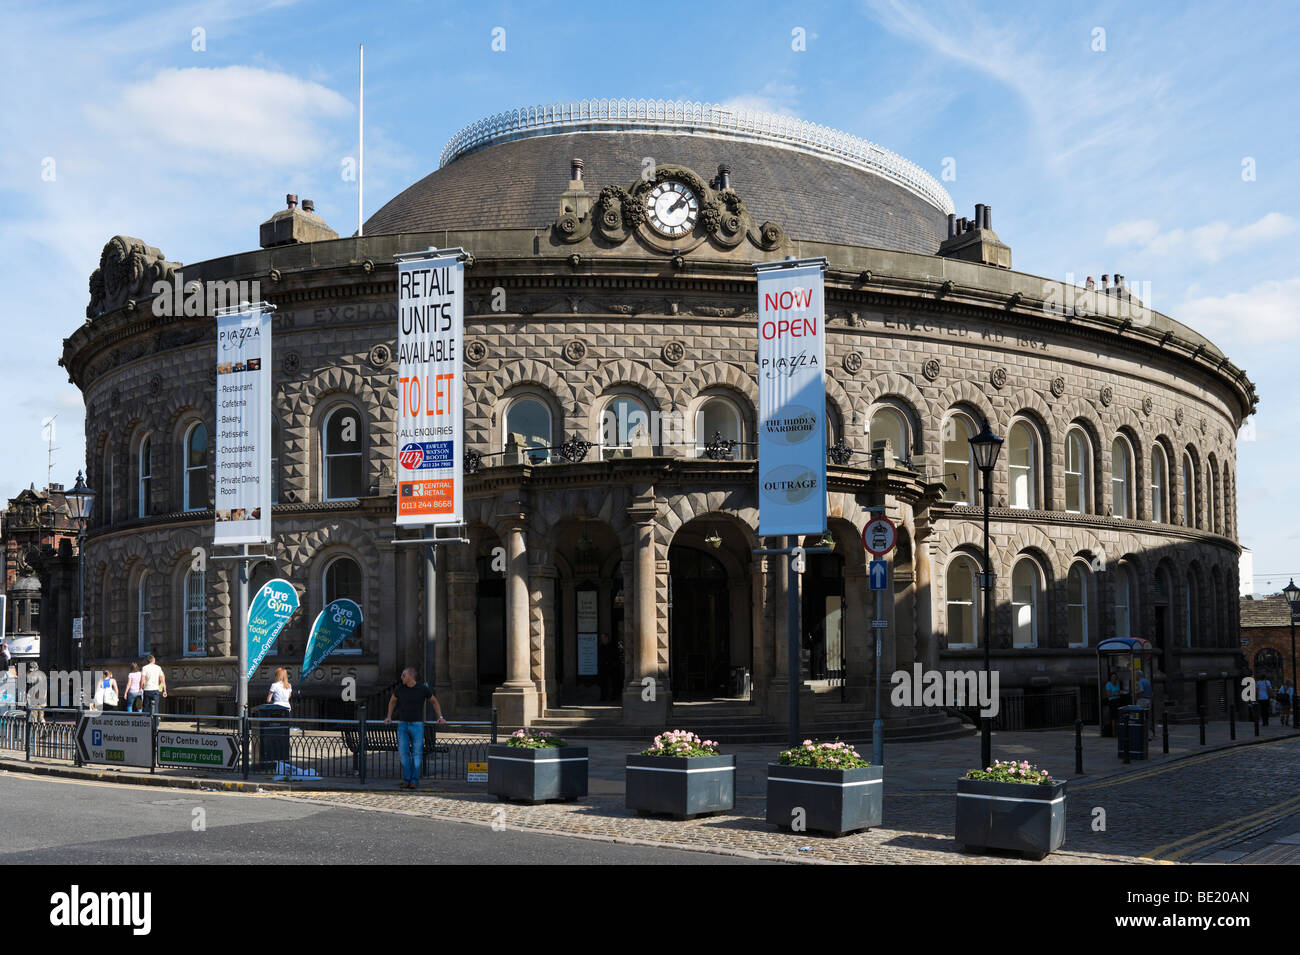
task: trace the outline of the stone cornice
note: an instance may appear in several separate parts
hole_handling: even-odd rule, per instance
[[[1099,530],[1110,530],[1197,542],[1229,548],[1239,555],[1242,547],[1236,542],[1224,536],[1184,526],[1069,512],[1003,508],[989,508],[990,522],[1028,524],[1034,526],[1082,527]],[[983,522],[983,507],[955,505],[938,519]]]

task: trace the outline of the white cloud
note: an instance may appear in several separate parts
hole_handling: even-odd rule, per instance
[[[1263,282],[1245,291],[1214,297],[1204,297],[1187,301],[1174,312],[1180,320],[1226,348],[1229,342],[1245,345],[1270,345],[1300,339],[1300,323],[1297,319],[1297,303],[1300,299],[1300,278]]]
[[[1178,228],[1162,231],[1154,220],[1144,219],[1122,223],[1107,230],[1105,244],[1136,248],[1144,254],[1156,256],[1186,256],[1190,254],[1207,263],[1214,263],[1227,256],[1237,254],[1259,244],[1274,241],[1296,231],[1296,222],[1291,217],[1272,211],[1252,223],[1237,228],[1222,220],[1186,229]]]
[[[767,83],[759,90],[753,93],[741,94],[728,98],[718,105],[737,110],[757,110],[791,116],[798,116],[798,98],[800,90],[796,85],[772,80]]]
[[[216,68],[162,69],[151,79],[126,87],[110,105],[87,107],[87,114],[104,130],[129,129],[153,148],[170,146],[193,154],[287,164],[306,162],[319,157],[327,144],[318,122],[336,119],[354,111],[353,103],[329,88],[288,74],[242,66]]]

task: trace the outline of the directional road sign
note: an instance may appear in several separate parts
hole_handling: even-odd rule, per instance
[[[888,566],[886,561],[882,560],[871,560],[869,566],[870,588],[873,591],[882,591],[888,589]]]
[[[160,731],[158,735],[158,761],[160,766],[194,767],[224,769],[233,769],[238,761],[239,751],[238,740],[234,734]]]
[[[86,712],[81,717],[77,729],[76,744],[83,762],[144,767],[153,766],[153,719],[150,715],[107,712]]]

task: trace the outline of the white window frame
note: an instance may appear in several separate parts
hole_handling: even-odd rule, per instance
[[[1011,577],[1012,642],[1013,648],[1034,648],[1038,647],[1037,630],[1041,608],[1044,575],[1037,562],[1032,557],[1022,556],[1013,565]],[[1033,576],[1034,587],[1033,600],[1028,604],[1017,600],[1016,587],[1016,574],[1022,566],[1028,566]],[[1029,607],[1030,618],[1029,622],[1030,638],[1029,642],[1020,642],[1019,635],[1021,626],[1018,619],[1019,608]]]
[[[1189,452],[1185,450],[1183,454],[1182,499],[1182,508],[1183,526],[1191,528],[1196,526],[1195,478],[1195,464]]]
[[[964,498],[948,496],[947,500],[967,506],[974,506],[977,498],[976,474],[978,470],[975,463],[973,450],[969,444],[969,439],[980,431],[975,421],[967,412],[953,411],[945,418],[940,435],[944,482],[950,481],[956,467],[965,466],[967,470],[966,488],[962,489],[955,488],[948,491],[949,496],[956,490],[964,490]],[[966,453],[964,460],[947,456],[949,442],[946,437],[950,426],[955,426],[959,419],[962,423],[962,437],[959,443],[964,444]]]
[[[959,553],[953,556],[945,572],[945,608],[947,622],[948,647],[954,649],[972,649],[980,646],[982,621],[981,608],[982,591],[980,585],[980,573],[979,564],[969,554]],[[953,606],[969,607],[970,625],[968,630],[973,642],[959,643],[951,643],[952,633]],[[951,578],[952,572],[962,566],[968,568],[971,587],[971,601],[955,601],[952,596]]]
[[[646,435],[649,445],[653,448],[654,438],[653,433],[653,419],[647,402],[637,395],[624,392],[611,395],[602,405],[597,421],[600,453],[602,459],[614,453],[624,452],[630,455],[632,448],[638,446],[631,443],[635,427],[632,421],[633,412],[628,413],[627,434],[617,434],[620,429],[617,412],[613,411],[613,406],[620,401],[626,401],[635,404],[645,416]],[[606,430],[604,425],[607,413],[615,416],[615,441],[626,437],[628,444],[605,444]]]
[[[1038,459],[1039,437],[1037,428],[1025,419],[1015,419],[1009,429],[1007,443],[1008,487],[1008,503],[1012,509],[1034,509],[1038,507],[1037,492]],[[1011,443],[1018,429],[1022,429],[1028,435],[1029,447],[1029,461],[1028,465],[1015,463]],[[1016,496],[1016,482],[1018,477],[1023,477],[1028,496],[1024,502],[1018,503]]]
[[[150,625],[151,617],[151,604],[149,586],[149,571],[146,569],[141,571],[136,587],[137,609],[137,655],[142,657],[150,651],[151,647]]]
[[[745,419],[735,401],[723,395],[710,394],[705,396],[696,409],[694,425],[695,433],[695,452],[697,457],[704,457],[708,443],[712,440],[713,434],[701,429],[701,421],[707,408],[714,403],[721,403],[728,409],[733,419],[735,439],[739,442],[736,449],[743,452],[745,437]],[[732,436],[724,435],[724,439]],[[738,457],[744,457],[742,452]]]
[[[1090,618],[1089,593],[1091,585],[1091,571],[1087,564],[1081,561],[1074,561],[1067,572],[1066,587],[1067,621],[1067,641],[1069,647],[1087,647],[1090,642]],[[1075,608],[1081,610],[1081,640],[1075,640],[1070,634],[1070,626]],[[1076,603],[1072,599],[1070,593],[1070,583],[1077,573],[1081,586],[1080,601]]]
[[[519,404],[530,403],[539,405],[545,412],[547,421],[546,434],[546,448],[540,450],[530,445],[524,449],[528,460],[536,464],[551,460],[550,447],[554,441],[554,414],[549,404],[538,395],[531,392],[524,392],[512,396],[505,407],[501,420],[503,424],[501,439],[501,450],[505,451],[512,432],[509,425],[510,414]]]
[[[1132,612],[1133,608],[1133,581],[1132,570],[1127,564],[1121,563],[1116,566],[1115,586],[1113,608],[1113,637],[1132,637],[1134,629]]]
[[[207,460],[203,465],[191,466],[189,462],[190,443],[196,430],[202,426],[208,436],[208,448],[206,454],[210,460],[212,452],[211,443],[211,433],[206,428],[206,424],[201,421],[195,421],[186,428],[182,448],[183,495],[184,511],[195,511],[205,509],[208,505],[207,499],[194,503],[190,497],[190,478],[191,472],[202,471],[204,476],[204,490],[210,493],[207,474],[208,466]]]
[[[358,492],[365,491],[365,442],[364,419],[360,411],[349,402],[341,402],[327,409],[319,428],[321,479],[321,497],[323,501],[356,501],[362,496],[361,492],[356,495],[336,496],[331,494],[329,465],[332,458],[356,458],[360,471]],[[330,423],[333,417],[341,412],[350,412],[357,418],[357,451],[348,451],[330,452],[328,437]]]
[[[1207,462],[1206,475],[1206,497],[1208,518],[1206,529],[1213,533],[1219,533],[1219,522],[1218,509],[1216,505],[1217,480],[1212,460]]]
[[[1152,471],[1150,487],[1151,495],[1151,520],[1156,523],[1168,523],[1168,500],[1166,494],[1169,470],[1168,465],[1168,457],[1162,445],[1157,441],[1153,446],[1151,467]]]
[[[206,608],[205,571],[191,569],[186,571],[183,580],[183,639],[182,654],[187,657],[201,657],[206,655]],[[197,640],[193,639],[197,633]]]
[[[1092,512],[1092,446],[1087,434],[1080,426],[1073,426],[1067,430],[1065,441],[1065,497],[1063,503],[1067,513],[1081,513],[1086,514]],[[1069,505],[1071,480],[1077,481],[1079,485],[1078,502],[1078,509],[1072,509]],[[1076,441],[1081,453],[1082,460],[1077,462],[1077,470],[1071,470],[1071,453]]]
[[[152,443],[150,434],[145,434],[141,439],[137,451],[137,473],[138,477],[137,486],[137,514],[139,518],[149,517],[149,507],[151,499],[152,476]]]
[[[890,427],[891,432],[897,430],[901,443],[892,448],[895,459],[911,460],[910,450],[912,441],[911,434],[912,430],[909,418],[902,410],[892,405],[885,404],[876,408],[872,414],[868,427],[868,451],[874,451],[874,444],[877,439],[874,435],[876,420],[884,414],[894,419],[898,428]]]
[[[1130,512],[1130,492],[1132,481],[1134,454],[1133,447],[1127,436],[1118,432],[1112,439],[1111,483],[1112,513],[1115,518],[1130,519],[1136,516]],[[1116,475],[1116,449],[1122,451],[1123,461],[1122,474]]]

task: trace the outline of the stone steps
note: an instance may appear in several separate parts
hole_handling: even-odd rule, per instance
[[[570,715],[566,711],[548,710],[546,717],[532,722],[534,727],[550,730],[568,738],[648,739],[669,728],[688,729],[703,737],[731,744],[785,743],[789,734],[784,724],[754,716],[745,720],[717,717],[692,719],[675,707],[670,726],[640,726],[622,722],[617,708],[611,708],[607,716]],[[940,714],[915,714],[887,719],[884,723],[884,739],[890,742],[913,742],[952,739],[974,735],[975,729],[961,720]],[[819,741],[838,740],[859,743],[871,742],[873,719],[863,717],[859,708],[854,719],[825,719],[820,714],[812,720],[801,724],[800,735]],[[563,716],[551,715],[565,711]]]

